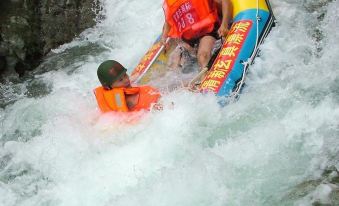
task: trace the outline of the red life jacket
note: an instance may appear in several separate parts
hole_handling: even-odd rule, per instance
[[[167,23],[171,26],[168,36],[174,38],[184,38],[188,40],[201,37],[205,34],[212,32],[214,27],[214,24],[219,21],[217,9],[216,4],[213,0],[164,0],[163,7]]]
[[[130,112],[142,110],[142,109],[149,110],[153,104],[157,103],[161,95],[156,89],[149,86],[140,86],[142,87],[122,88],[116,88],[109,90],[107,90],[102,87],[97,87],[94,91],[98,105],[101,111],[105,113],[106,112],[114,111],[125,112]],[[126,101],[126,95],[132,95],[134,94],[139,94],[138,103],[131,109],[128,108]]]

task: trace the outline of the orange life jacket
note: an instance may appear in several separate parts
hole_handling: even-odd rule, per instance
[[[138,111],[144,109],[149,110],[152,105],[156,103],[159,99],[161,95],[156,89],[149,86],[140,86],[142,87],[122,88],[116,88],[108,90],[101,87],[97,87],[94,91],[98,105],[101,111],[105,113],[105,112],[116,111],[123,112],[127,112]],[[131,109],[128,108],[126,101],[126,95],[132,95],[134,94],[139,94],[138,103]]]
[[[212,32],[215,23],[219,21],[217,8],[214,0],[164,0],[163,7],[167,23],[171,26],[168,36],[175,38],[184,38],[189,40],[203,36],[205,34]]]

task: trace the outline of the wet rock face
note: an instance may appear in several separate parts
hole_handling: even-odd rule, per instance
[[[52,49],[60,45],[70,41],[84,30],[95,25],[96,13],[100,10],[99,5],[99,0],[1,0],[0,5],[0,74],[5,70],[16,70],[21,76],[26,71],[36,67],[39,63],[42,57]]]
[[[6,60],[5,56],[1,56],[0,54],[0,72],[1,74],[4,70],[5,71],[6,66],[7,62],[6,64]]]

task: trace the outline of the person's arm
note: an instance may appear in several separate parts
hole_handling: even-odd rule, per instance
[[[213,0],[219,5],[217,6],[221,7],[222,15],[221,24],[218,30],[218,33],[220,37],[223,37],[227,35],[228,29],[228,25],[230,21],[231,15],[231,8],[232,6],[230,0]]]

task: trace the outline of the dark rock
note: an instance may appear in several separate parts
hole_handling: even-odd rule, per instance
[[[70,41],[84,30],[95,25],[95,19],[99,9],[99,0],[66,0],[62,1],[58,0],[0,0],[1,13],[0,11],[0,53],[2,57],[1,62],[0,72],[4,70],[3,67],[17,71],[19,75],[23,75],[25,70],[29,70],[38,66],[41,60],[50,50]]]
[[[4,72],[7,65],[6,58],[5,56],[0,56],[0,75]]]
[[[17,62],[14,69],[15,69],[15,70],[19,75],[19,77],[22,77],[27,69],[27,65],[20,61],[18,62]]]
[[[306,197],[308,195],[312,194],[318,188],[322,185],[326,185],[332,189],[332,190],[329,195],[329,202],[322,202],[322,200],[314,199],[310,200],[313,202],[311,202],[312,206],[326,206],[339,205],[339,172],[335,165],[331,165],[333,166],[328,166],[323,172],[321,178],[314,180],[309,180],[302,182],[294,187],[283,199],[283,201],[296,201],[299,199]]]
[[[334,206],[332,204],[328,203],[322,203],[318,201],[314,201],[316,202],[312,203],[312,206]]]

